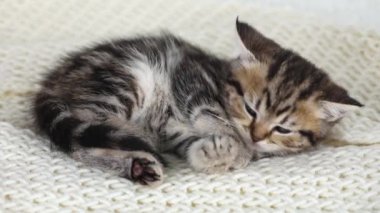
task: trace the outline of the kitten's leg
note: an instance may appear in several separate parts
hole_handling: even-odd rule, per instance
[[[246,147],[232,127],[227,125],[209,114],[209,112],[205,113],[207,111],[204,111],[198,115],[191,128],[182,127],[178,124],[169,122],[168,126],[169,135],[173,135],[171,143],[175,145],[172,151],[185,158],[195,170],[209,173],[220,172],[224,172],[233,169],[238,169],[247,166],[252,158],[253,152],[250,152]]]
[[[60,148],[68,153],[72,153],[73,157],[88,164],[118,171],[120,175],[140,183],[151,185],[162,182],[162,164],[163,160],[157,152],[152,138],[138,126],[133,124],[129,124],[128,121],[121,119],[117,116],[110,114],[107,120],[103,121],[98,121],[87,118],[98,115],[91,111],[78,113],[78,109],[75,109],[70,112],[62,112],[63,116],[57,116],[49,126],[48,133],[53,142]]]
[[[227,114],[222,106],[215,103],[212,105],[200,105],[192,109],[192,122],[194,127],[201,135],[209,135],[205,137],[198,143],[193,143],[188,150],[188,158],[191,165],[199,170],[210,172],[217,172],[246,167],[252,158],[253,153],[248,150],[246,145],[234,126],[233,122],[229,119]]]
[[[90,148],[88,149],[80,149],[72,153],[73,158],[82,162],[88,165],[100,168],[111,170],[117,172],[119,176],[124,177],[138,183],[151,186],[158,185],[163,182],[163,164],[159,161],[150,153],[142,151],[126,151],[109,149],[97,148]]]
[[[73,149],[75,153],[73,157],[88,164],[118,171],[119,175],[145,185],[153,185],[161,183],[163,178],[162,174],[164,160],[156,151],[156,149],[153,143],[154,139],[149,137],[149,134],[140,129],[138,126],[130,124],[117,125],[117,123],[113,118],[112,122],[108,121],[108,124],[93,124],[89,126],[85,124],[83,129],[79,128],[76,133],[74,138],[78,145],[77,149]]]
[[[246,166],[250,159],[248,154],[244,154],[244,160],[240,159],[240,150],[244,150],[244,144],[239,135],[235,130],[233,126],[226,110],[227,106],[225,102],[225,88],[222,84],[221,75],[224,72],[219,72],[222,66],[215,70],[207,66],[199,70],[200,66],[194,66],[192,60],[183,60],[176,71],[172,74],[173,88],[173,92],[178,108],[188,120],[189,126],[187,132],[191,133],[187,136],[192,140],[182,139],[174,148],[182,151],[181,155],[187,159],[193,168],[201,171],[212,172],[225,171],[231,168],[238,168]]]

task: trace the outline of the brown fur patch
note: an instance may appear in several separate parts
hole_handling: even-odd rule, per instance
[[[298,125],[302,127],[302,129],[305,129],[311,131],[315,133],[319,133],[321,128],[321,120],[315,115],[317,115],[318,107],[315,102],[314,100],[309,100],[307,101],[302,101],[297,104],[297,106],[296,110],[294,114],[297,118]]]
[[[252,67],[246,68],[242,68],[239,70],[235,70],[234,73],[234,78],[239,81],[244,91],[250,93],[256,93],[264,88],[266,84],[266,74],[268,67],[268,65],[263,63],[256,63],[251,66]]]

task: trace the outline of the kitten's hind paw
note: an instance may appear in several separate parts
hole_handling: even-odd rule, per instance
[[[160,163],[143,158],[134,158],[132,163],[131,172],[131,179],[134,181],[139,183],[143,185],[155,186],[161,184],[163,180],[163,174],[162,167]]]
[[[80,149],[72,153],[73,158],[82,162],[89,165],[95,166],[99,168],[103,168],[107,170],[115,171],[120,176],[139,183],[143,185],[153,186],[161,184],[163,181],[163,166],[161,162],[155,157],[151,153],[139,151],[129,151],[106,149],[93,148],[89,149]]]

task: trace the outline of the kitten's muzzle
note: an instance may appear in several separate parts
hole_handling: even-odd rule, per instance
[[[259,137],[251,136],[252,142],[255,143],[259,142],[260,141],[264,140],[264,137]]]

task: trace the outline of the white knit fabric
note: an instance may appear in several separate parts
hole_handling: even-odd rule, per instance
[[[146,2],[135,0],[86,1],[2,0],[0,4],[0,188],[0,212],[55,212],[64,210],[78,212],[88,211],[127,212],[244,212],[302,211],[309,212],[331,211],[338,212],[380,212],[380,34],[338,28],[309,18],[303,15],[280,11],[264,10],[242,2],[203,0],[194,1],[158,0]],[[47,140],[34,133],[29,111],[31,95],[39,88],[37,83],[58,58],[67,52],[88,44],[113,37],[129,36],[167,29],[221,56],[231,56],[234,44],[234,22],[237,15],[243,20],[250,23],[285,46],[294,49],[329,72],[334,79],[349,89],[351,95],[367,105],[346,118],[333,130],[330,138],[353,145],[336,148],[326,147],[310,152],[292,156],[264,159],[253,163],[246,169],[220,175],[210,175],[195,173],[180,162],[173,165],[167,170],[164,184],[154,189],[142,187],[106,172],[86,167],[60,153],[51,151]]]

